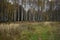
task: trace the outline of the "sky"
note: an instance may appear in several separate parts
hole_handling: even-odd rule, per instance
[[[51,1],[53,0],[48,0]]]
[[[10,0],[9,1],[9,3],[13,4],[14,3]]]

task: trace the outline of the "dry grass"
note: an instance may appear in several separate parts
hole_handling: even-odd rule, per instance
[[[13,23],[1,23],[0,26],[0,40],[60,40],[60,35],[59,37],[60,33],[60,23],[58,22],[17,22]]]

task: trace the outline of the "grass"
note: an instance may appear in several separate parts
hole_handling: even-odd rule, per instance
[[[24,23],[20,22],[21,23],[15,22],[17,23],[1,23],[0,26],[0,40],[58,40],[56,39],[60,40],[60,23],[58,22],[52,22],[54,23],[50,22],[22,22]]]

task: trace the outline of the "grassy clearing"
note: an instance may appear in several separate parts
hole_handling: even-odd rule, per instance
[[[10,24],[6,23],[1,23],[0,26],[0,40],[58,40],[56,39],[60,40],[60,23],[58,22],[52,22],[54,23],[50,22],[32,22],[34,23],[30,22],[22,22],[24,23],[20,22],[21,23],[16,22],[18,23],[8,23]]]

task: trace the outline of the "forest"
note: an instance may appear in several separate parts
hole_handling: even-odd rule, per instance
[[[0,0],[0,40],[60,40],[60,0]]]
[[[15,21],[13,22],[18,21],[60,21],[60,1],[58,0],[0,0],[0,22],[10,22]]]

